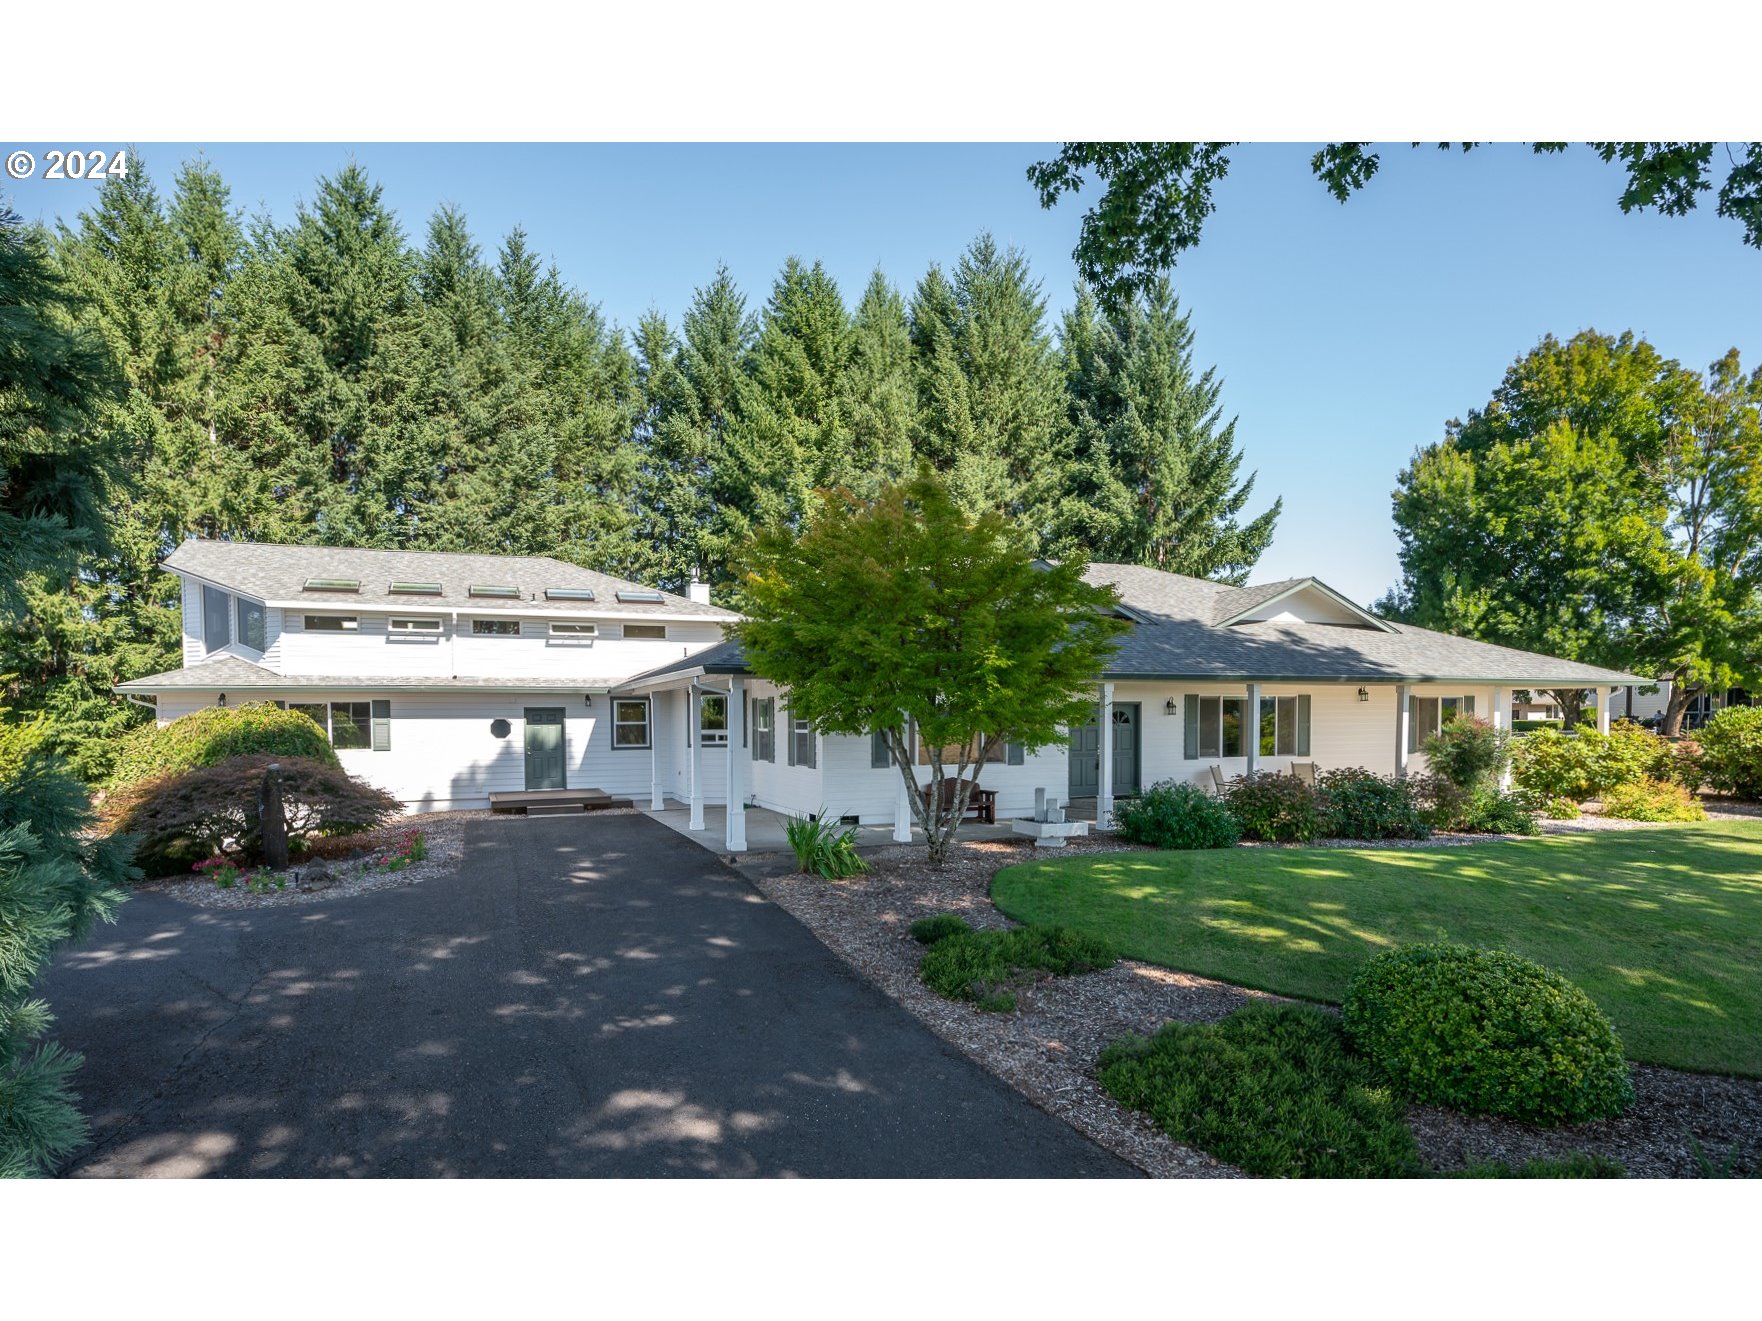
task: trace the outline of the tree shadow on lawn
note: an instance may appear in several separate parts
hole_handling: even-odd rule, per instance
[[[1280,993],[1336,1003],[1366,957],[1398,944],[1437,939],[1509,949],[1549,966],[1582,985],[1615,1021],[1633,1058],[1695,1069],[1762,1075],[1762,824],[1748,822],[1422,849],[1243,849],[1188,853],[1132,853],[1027,865],[1000,873],[994,889],[1001,909],[1020,920],[1066,922],[1107,937],[1133,957]]]

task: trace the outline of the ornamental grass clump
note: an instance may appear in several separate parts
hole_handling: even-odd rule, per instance
[[[840,828],[839,824],[826,818],[823,810],[818,819],[790,816],[785,825],[785,833],[802,873],[816,875],[828,880],[841,880],[869,871],[869,865],[856,850],[856,827]]]
[[[1579,987],[1537,964],[1509,952],[1438,943],[1409,945],[1372,958],[1348,985],[1341,1018],[1353,1046],[1384,1070],[1399,1092],[1416,1101],[1543,1124],[1573,1123],[1620,1114],[1634,1095],[1620,1039],[1610,1021]]]
[[[920,961],[920,978],[929,988],[948,999],[968,1001],[988,1012],[1008,1012],[1015,1008],[1017,991],[1046,975],[1061,976],[1097,971],[1114,963],[1118,955],[1103,941],[1068,928],[1035,926],[1000,930],[953,932],[933,941]]]
[[[1418,1176],[1424,1172],[1402,1103],[1373,1064],[1351,1053],[1337,1017],[1309,1006],[1259,1004],[1245,1007],[1214,1024],[1170,1023],[1149,1039],[1130,1035],[1109,1046],[1098,1059],[1098,1079],[1116,1101],[1150,1116],[1172,1139],[1208,1152],[1251,1173],[1269,1177],[1349,1178]]]
[[[1243,828],[1223,803],[1192,785],[1163,780],[1136,798],[1116,803],[1115,822],[1118,834],[1128,841],[1159,849],[1182,850],[1230,848],[1239,842]]]

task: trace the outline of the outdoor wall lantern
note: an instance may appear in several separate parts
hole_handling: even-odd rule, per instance
[[[591,693],[583,695],[585,704],[588,708],[592,708],[592,694]]]
[[[1177,714],[1178,709],[1176,699],[1171,697],[1165,702],[1165,714],[1169,716],[1173,716]]]
[[[217,702],[217,706],[224,708],[226,705],[226,694],[223,692],[218,695]]]
[[[1368,689],[1362,686],[1357,689],[1357,697],[1359,702],[1369,702],[1369,696]]]

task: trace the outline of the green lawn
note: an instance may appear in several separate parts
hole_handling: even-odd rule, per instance
[[[998,873],[992,893],[998,908],[1021,922],[1069,925],[1104,939],[1129,957],[1289,995],[1336,1003],[1365,957],[1400,943],[1440,939],[1513,950],[1574,979],[1613,1018],[1631,1058],[1695,1070],[1762,1077],[1762,820],[1512,841],[1458,848],[1358,850],[1242,848],[1212,851],[1103,854],[1017,865]]]

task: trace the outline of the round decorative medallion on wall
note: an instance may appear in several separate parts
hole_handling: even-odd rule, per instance
[[[490,731],[495,738],[500,739],[507,738],[511,731],[511,724],[507,719],[498,718],[491,721]]]

